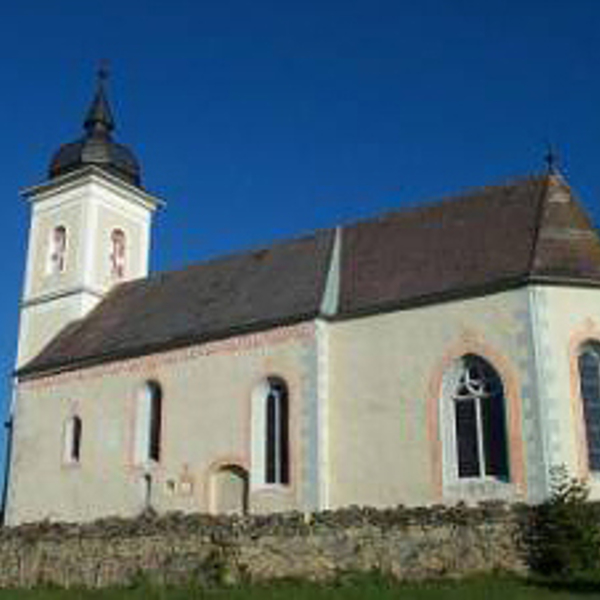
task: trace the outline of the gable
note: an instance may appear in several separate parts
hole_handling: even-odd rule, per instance
[[[550,187],[540,212],[538,234],[536,238],[535,249],[531,267],[531,273],[533,277],[544,279],[560,279],[592,283],[600,280],[600,239],[583,207],[573,197],[571,190],[560,180],[556,180]]]

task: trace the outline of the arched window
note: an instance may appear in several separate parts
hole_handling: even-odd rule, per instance
[[[65,271],[66,259],[67,235],[66,228],[62,225],[54,228],[51,234],[49,242],[47,262],[47,274],[56,274]]]
[[[161,455],[161,436],[162,414],[162,391],[160,385],[154,381],[149,381],[144,384],[140,390],[138,396],[136,434],[136,462],[143,464],[152,461],[159,462]]]
[[[126,237],[124,232],[120,229],[114,229],[111,233],[111,250],[110,254],[111,276],[118,279],[123,278],[125,273],[126,253]]]
[[[289,479],[288,398],[287,386],[284,381],[276,378],[270,378],[266,400],[265,465],[265,483],[289,484]]]
[[[493,367],[482,358],[474,355],[467,355],[461,358],[453,374],[451,394],[455,448],[456,473],[459,479],[491,477],[507,480],[509,475],[504,391],[501,379]]]
[[[72,463],[77,463],[80,461],[81,451],[82,429],[82,422],[79,416],[75,415],[68,420],[65,428],[64,455],[65,462]]]
[[[289,399],[288,388],[284,380],[278,377],[269,377],[258,385],[255,389],[252,396],[252,462],[251,477],[252,485],[257,486],[268,484],[278,484],[285,485],[290,483],[289,439]]]
[[[600,471],[600,343],[588,342],[581,347],[578,359],[581,398],[582,396],[588,456],[588,463],[590,471]]]

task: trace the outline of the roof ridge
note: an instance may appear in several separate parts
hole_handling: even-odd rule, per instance
[[[171,269],[152,272],[148,276],[125,282],[120,286],[155,281],[164,277],[174,276],[189,270],[217,264],[282,247],[316,238],[320,235],[335,235],[336,231],[367,223],[376,223],[394,216],[403,216],[410,213],[418,213],[437,206],[475,199],[483,193],[491,192],[495,189],[512,187],[543,179],[544,175],[533,174],[518,176],[506,179],[505,182],[471,187],[454,194],[430,199],[410,205],[391,209],[385,212],[344,223],[338,223],[328,227],[317,228],[290,238],[277,239],[271,243],[259,244],[240,249],[224,255],[217,255],[203,260],[199,260]]]
[[[307,242],[320,236],[327,235],[331,235],[335,233],[336,227],[330,227],[326,228],[319,228],[305,234],[300,234],[296,237],[275,240],[273,243],[260,245],[238,250],[226,255],[218,255],[202,260],[192,262],[173,269],[152,272],[148,276],[128,281],[119,285],[119,288],[131,284],[137,284],[157,280],[161,278],[173,276],[195,269],[211,265],[215,265],[277,249],[297,243],[302,242]]]
[[[541,179],[541,187],[535,219],[535,229],[533,233],[530,254],[527,269],[527,277],[531,276],[534,270],[534,266],[535,262],[540,234],[542,227],[542,223],[549,193],[550,180],[548,175],[547,175]]]
[[[388,218],[398,216],[403,216],[409,213],[418,213],[449,204],[465,201],[471,201],[476,200],[483,194],[490,193],[502,188],[506,189],[540,181],[544,178],[543,174],[532,173],[519,176],[510,177],[501,182],[476,186],[468,187],[458,192],[447,195],[437,197],[433,197],[404,206],[394,208],[370,217],[368,216],[354,221],[339,225],[340,227],[345,228],[368,223],[377,223]]]

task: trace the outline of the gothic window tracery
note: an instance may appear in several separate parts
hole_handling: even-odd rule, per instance
[[[502,382],[498,374],[492,366],[480,357],[473,355],[466,355],[461,359],[452,394],[457,475],[459,479],[491,477],[501,479],[508,479],[509,474],[505,411],[505,400]]]

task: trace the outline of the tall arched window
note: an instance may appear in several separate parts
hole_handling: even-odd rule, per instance
[[[66,228],[61,225],[56,227],[52,230],[49,242],[47,261],[47,274],[56,274],[65,271],[66,259],[67,235]]]
[[[581,347],[578,359],[581,397],[582,397],[587,445],[589,471],[600,471],[600,344],[593,342],[588,342]]]
[[[461,358],[453,376],[453,383],[451,393],[455,447],[456,472],[459,479],[491,477],[508,480],[509,472],[506,427],[504,389],[499,375],[489,363],[480,357],[473,355],[467,355]]]
[[[125,273],[126,253],[126,237],[124,232],[120,229],[114,229],[111,233],[111,250],[110,255],[111,275],[115,278],[119,279],[123,278]]]
[[[278,377],[269,377],[256,386],[252,395],[252,457],[251,480],[253,486],[259,486],[267,484],[278,484],[285,485],[290,483],[289,436],[289,399],[288,388],[284,380]]]
[[[288,397],[287,386],[283,380],[275,378],[269,378],[268,392],[266,397],[265,448],[265,483],[289,484],[289,454]]]
[[[159,384],[153,380],[145,383],[139,391],[137,407],[136,442],[136,462],[144,464],[151,461],[158,462],[161,456],[162,399],[162,390]]]
[[[80,460],[81,452],[82,430],[82,422],[79,416],[75,415],[67,421],[64,434],[64,461],[70,463],[78,463]]]

